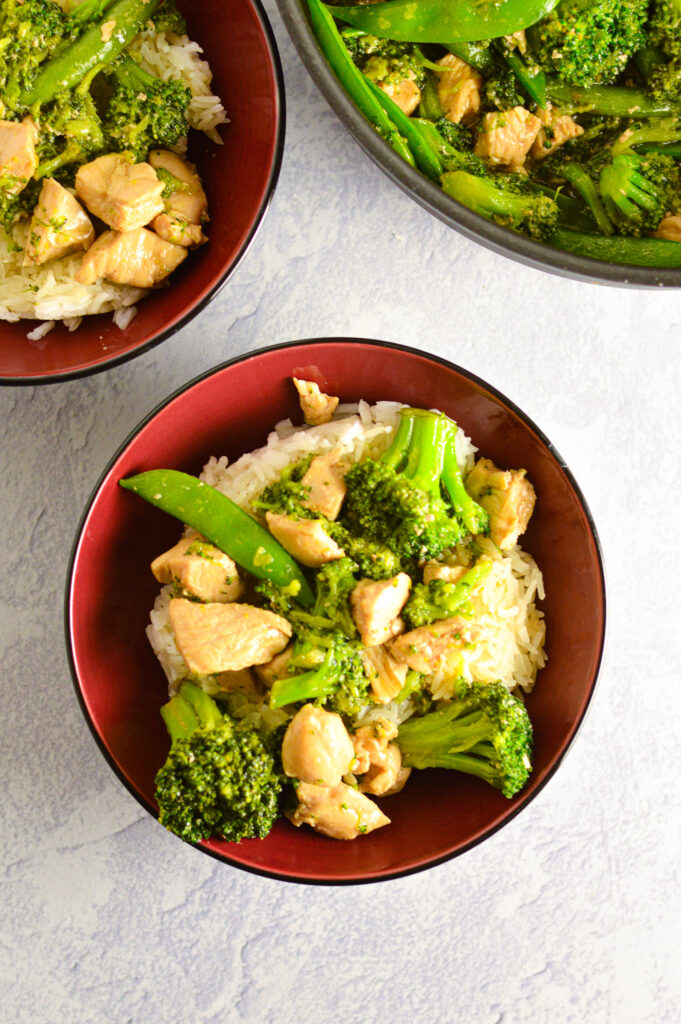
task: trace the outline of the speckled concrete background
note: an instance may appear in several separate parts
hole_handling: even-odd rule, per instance
[[[681,1021],[681,980],[679,643],[681,376],[680,293],[624,291],[573,283],[519,267],[462,239],[418,209],[380,174],[345,133],[304,72],[270,3],[288,89],[288,138],[280,184],[262,230],[240,267],[215,302],[177,336],[127,365],[85,380],[42,388],[0,389],[2,549],[2,713],[0,717],[3,911],[0,920],[3,1024],[300,1024],[441,1024],[637,1024]],[[62,593],[70,546],[81,509],[110,454],[151,407],[196,374],[235,354],[281,340],[343,334],[387,339],[423,347],[458,362],[500,388],[540,424],[573,469],[601,531],[609,588],[609,641],[595,701],[577,743],[552,781],[524,813],[483,845],[429,872],[384,884],[336,889],[296,886],[244,874],[186,847],[151,820],[108,770],[82,718],[71,686],[62,631]]]

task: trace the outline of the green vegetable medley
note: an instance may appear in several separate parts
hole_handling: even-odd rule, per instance
[[[333,72],[377,132],[410,164],[438,183],[451,198],[496,223],[562,249],[608,262],[665,267],[681,267],[681,0],[502,0],[468,4],[447,0],[392,0],[349,6],[307,0],[311,25]]]
[[[168,624],[184,666],[162,711],[172,745],[155,781],[160,821],[190,843],[214,837],[232,841],[264,837],[281,814],[334,838],[351,839],[390,822],[374,799],[400,791],[412,769],[439,767],[479,777],[510,799],[522,790],[531,772],[532,726],[514,680],[464,675],[464,659],[480,639],[481,590],[529,523],[535,493],[523,470],[502,471],[483,458],[463,475],[455,450],[457,424],[441,413],[402,408],[390,446],[358,461],[327,448],[292,463],[250,503],[257,519],[207,483],[173,470],[155,470],[121,481],[121,485],[192,528],[178,544],[151,563],[156,579],[169,585]]]

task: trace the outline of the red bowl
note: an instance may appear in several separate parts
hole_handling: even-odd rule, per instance
[[[231,121],[220,130],[224,145],[217,146],[198,133],[191,133],[190,156],[197,164],[207,192],[211,219],[208,227],[209,243],[191,254],[172,277],[170,286],[152,292],[139,305],[139,313],[123,332],[113,324],[111,312],[86,318],[73,334],[59,323],[40,342],[30,342],[26,336],[38,322],[25,319],[16,323],[0,322],[0,384],[36,384],[67,380],[96,372],[127,360],[167,338],[182,327],[216,295],[243,256],[253,238],[272,196],[279,172],[284,138],[284,87],[280,63],[271,28],[259,0],[202,0],[201,4],[180,0],[179,6],[186,18],[190,37],[200,43],[213,72],[213,89],[221,98]]]
[[[535,768],[525,792],[510,801],[478,779],[443,771],[415,772],[403,792],[381,802],[393,824],[349,843],[338,842],[280,820],[266,839],[232,844],[210,840],[198,848],[228,863],[269,876],[310,883],[350,883],[376,881],[417,871],[455,856],[493,833],[523,809],[553,774],[575,736],[592,696],[602,655],[605,625],[605,587],[599,543],[588,508],[569,470],[541,431],[508,399],[475,376],[448,362],[401,346],[355,339],[330,339],[276,346],[226,363],[191,382],[151,413],[114,456],[88,503],[74,543],[66,594],[66,630],[73,678],[82,709],[99,746],[119,778],[150,813],[156,815],[153,777],[165,758],[169,743],[158,709],[167,698],[165,677],[147,642],[144,630],[159,587],[148,569],[151,559],[178,539],[178,523],[117,486],[119,478],[156,467],[171,467],[197,474],[210,455],[236,456],[263,443],[275,422],[285,417],[301,419],[290,376],[315,367],[342,401],[388,399],[443,410],[458,421],[484,454],[502,466],[526,467],[539,498],[524,544],[545,573],[548,663],[526,703],[535,728]]]

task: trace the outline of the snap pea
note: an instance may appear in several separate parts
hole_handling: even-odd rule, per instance
[[[196,530],[228,555],[240,566],[260,579],[270,580],[282,587],[297,583],[300,587],[295,594],[295,599],[305,606],[313,605],[314,595],[299,566],[269,532],[231,500],[213,487],[186,473],[168,469],[159,469],[142,473],[119,481],[120,486],[132,492]]]
[[[670,143],[653,143],[655,142],[645,143],[640,145],[636,144],[636,150],[641,153],[655,153],[670,156],[677,160],[681,160],[681,141]]]
[[[444,44],[449,51],[483,74],[488,72],[494,67],[494,59],[489,44],[485,42],[450,42]]]
[[[558,5],[558,0],[480,0],[476,3],[465,3],[460,0],[386,0],[368,5],[334,6],[330,8],[336,17],[378,37],[410,42],[439,43],[446,46],[451,43],[471,42],[505,36],[527,28],[548,15]]]
[[[583,88],[569,85],[554,79],[547,79],[546,88],[548,97],[566,113],[587,112],[602,116],[648,118],[671,116],[675,111],[674,106],[667,101],[651,100],[644,90],[613,85],[597,85]]]
[[[605,237],[595,234],[586,234],[559,227],[551,236],[550,243],[557,248],[601,261],[634,266],[648,266],[660,268],[681,268],[681,243],[656,238],[616,236]]]
[[[406,141],[414,158],[417,167],[431,179],[439,182],[440,176],[443,172],[443,166],[437,154],[423,136],[417,119],[407,116],[395,102],[386,93],[367,78],[367,83],[381,105]]]
[[[29,89],[20,96],[21,103],[27,106],[52,100],[59,92],[70,89],[82,81],[85,76],[97,67],[111,63],[128,45],[159,6],[160,0],[118,0],[104,11],[99,20],[84,31],[71,45],[45,64]],[[113,24],[113,31],[105,30],[108,24]]]
[[[307,0],[311,26],[319,43],[323,53],[338,79],[361,112],[392,147],[410,166],[415,166],[415,160],[407,144],[369,87],[367,79],[354,63],[327,7],[319,0]]]

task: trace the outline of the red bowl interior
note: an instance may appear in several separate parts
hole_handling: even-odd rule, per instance
[[[213,89],[221,98],[231,122],[219,130],[225,145],[216,146],[205,137],[192,132],[190,156],[197,164],[207,191],[211,221],[207,229],[210,242],[191,254],[172,277],[171,284],[152,293],[140,303],[138,315],[123,332],[113,324],[111,313],[86,318],[73,334],[60,324],[37,343],[25,337],[37,322],[25,320],[12,324],[0,321],[0,383],[45,383],[80,376],[125,360],[175,332],[217,292],[244,253],[264,213],[277,178],[283,141],[283,90],[278,55],[265,14],[258,0],[202,0],[201,4],[180,0],[190,37],[200,43],[213,72]]]
[[[602,654],[605,619],[604,581],[598,542],[587,508],[573,479],[540,431],[507,399],[455,365],[408,349],[363,341],[337,339],[284,346],[249,355],[211,371],[168,400],[144,422],[114,458],[88,505],[75,542],[67,594],[67,629],[75,686],[87,719],[108,761],[135,796],[154,814],[154,774],[165,758],[169,743],[158,710],[166,698],[166,680],[148,645],[144,631],[159,586],[148,571],[151,559],[178,539],[178,523],[117,486],[120,477],[157,467],[172,467],[197,474],[210,455],[236,456],[263,443],[274,423],[284,417],[301,419],[290,377],[312,367],[344,401],[385,399],[441,409],[457,420],[484,454],[503,467],[525,467],[538,493],[537,508],[523,544],[536,558],[545,575],[548,663],[527,703],[535,729],[535,768],[528,788],[511,802],[479,780],[443,771],[415,772],[403,792],[381,802],[393,824],[350,843],[337,842],[281,820],[266,839],[232,844],[214,841],[201,845],[209,853],[247,869],[295,880],[330,883],[372,881],[417,870],[457,854],[486,837],[516,814],[546,782],[574,738],[592,694]]]

